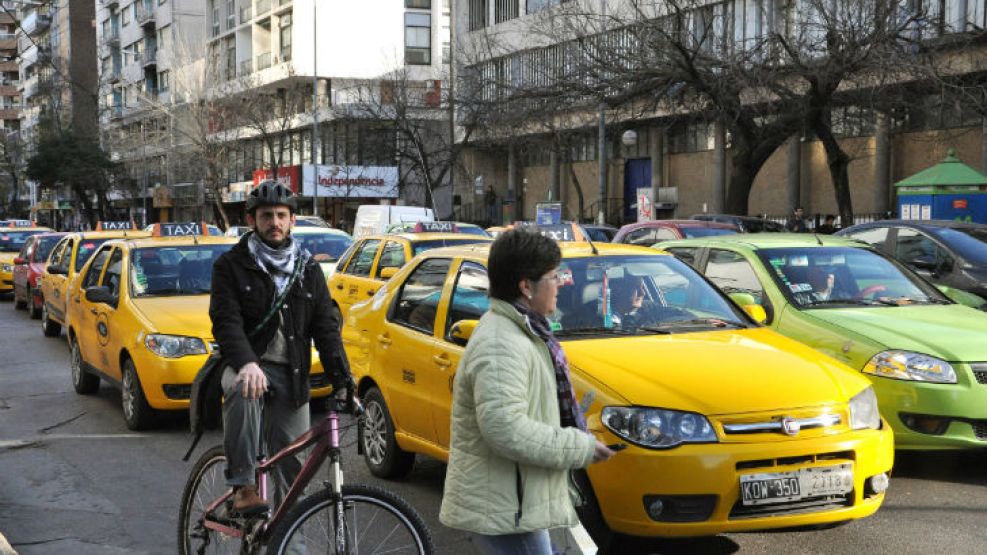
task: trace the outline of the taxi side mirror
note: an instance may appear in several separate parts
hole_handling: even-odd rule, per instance
[[[398,272],[399,268],[395,267],[386,267],[381,269],[380,274],[381,279],[388,280],[390,279]]]
[[[473,333],[478,323],[478,320],[461,320],[454,323],[449,330],[448,336],[450,341],[458,345],[466,345],[469,339]]]
[[[67,275],[67,269],[60,266],[53,264],[51,264],[46,267],[46,272],[53,275]]]
[[[85,297],[88,302],[108,304],[112,306],[116,306],[116,299],[110,292],[109,288],[105,286],[88,287],[85,291]]]
[[[762,324],[767,321],[767,314],[765,310],[761,305],[755,304],[746,304],[741,306],[747,314],[757,322]]]
[[[755,305],[757,304],[756,300],[753,295],[749,293],[739,292],[733,292],[728,294],[728,297],[735,303],[739,306],[744,307],[748,305]]]
[[[27,262],[25,258],[18,256],[13,259],[13,264],[16,265],[22,265],[26,263]]]

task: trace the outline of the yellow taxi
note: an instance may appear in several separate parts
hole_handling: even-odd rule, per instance
[[[0,227],[0,298],[13,293],[14,289],[13,271],[15,266],[14,261],[24,244],[31,235],[52,231],[50,228],[38,226],[31,220],[5,220]]]
[[[68,290],[91,255],[105,242],[112,239],[125,238],[148,237],[150,233],[133,229],[122,229],[118,225],[100,222],[95,231],[77,232],[66,235],[54,246],[48,260],[48,265],[39,279],[41,295],[41,324],[44,335],[50,337],[59,337],[62,327],[67,323]],[[112,229],[104,230],[104,226]]]
[[[208,355],[215,348],[208,311],[213,262],[238,242],[235,238],[209,236],[205,223],[157,224],[152,237],[110,241],[102,244],[81,271],[69,294],[70,298],[67,333],[71,352],[71,372],[74,389],[82,395],[97,392],[101,378],[121,389],[123,415],[128,428],[136,430],[152,426],[162,410],[187,410],[192,381]],[[317,361],[312,376],[313,397],[325,397],[331,390]]]
[[[343,318],[348,312],[350,306],[375,294],[381,284],[387,281],[409,260],[420,253],[433,248],[493,241],[492,238],[466,233],[422,232],[373,235],[364,237],[355,242],[340,258],[335,271],[328,281],[329,291],[335,305]]]
[[[891,429],[880,416],[871,383],[842,364],[762,326],[685,263],[638,246],[563,242],[558,307],[550,322],[570,361],[574,386],[586,412],[590,431],[606,444],[622,443],[628,446],[609,461],[576,473],[588,500],[580,515],[599,545],[608,545],[616,533],[637,536],[689,536],[831,524],[872,515],[883,502],[895,449]],[[368,415],[360,440],[366,463],[377,477],[399,477],[410,471],[416,452],[446,461],[450,437],[451,394],[459,360],[477,321],[488,308],[487,245],[433,249],[412,260],[369,299],[353,306],[343,328],[344,345]],[[640,308],[628,308],[632,295],[646,297]]]

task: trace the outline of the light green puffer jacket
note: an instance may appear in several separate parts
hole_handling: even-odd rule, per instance
[[[575,525],[578,520],[569,492],[568,470],[587,466],[592,460],[595,443],[594,437],[576,428],[561,428],[555,373],[546,344],[528,329],[523,316],[508,303],[492,298],[490,309],[481,319],[469,341],[454,380],[450,453],[439,520],[447,526],[486,535],[510,534]],[[522,490],[520,508],[518,496],[518,471]]]

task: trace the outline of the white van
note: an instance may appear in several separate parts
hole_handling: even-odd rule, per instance
[[[385,233],[389,226],[396,223],[427,221],[434,221],[434,214],[432,209],[423,207],[387,205],[360,205],[355,218],[352,237],[357,238],[362,236]]]

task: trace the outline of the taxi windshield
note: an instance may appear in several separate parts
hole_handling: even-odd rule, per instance
[[[352,238],[346,235],[329,233],[309,234],[300,234],[293,234],[292,237],[299,242],[301,248],[307,249],[314,258],[323,255],[328,256],[330,260],[336,260],[353,242]]]
[[[712,236],[729,235],[735,234],[738,232],[733,229],[717,228],[692,227],[681,227],[680,230],[685,238],[691,238]]]
[[[108,240],[108,238],[94,239],[87,238],[81,240],[77,251],[75,263],[75,271],[79,272],[98,247]]]
[[[868,249],[845,247],[822,247],[800,248],[761,249],[758,254],[788,298],[799,308],[828,308],[854,306],[896,306],[916,304],[948,304],[952,302],[936,289],[896,263]]]
[[[210,293],[213,262],[222,254],[231,248],[233,244],[219,244],[215,245],[192,245],[148,247],[136,249],[131,253],[130,268],[130,290],[133,297],[198,295]]]
[[[36,230],[32,231],[0,231],[0,252],[19,252],[24,244],[30,236],[43,232],[43,230]]]
[[[556,277],[559,284],[556,313],[549,320],[559,338],[587,337],[596,335],[659,334],[705,331],[721,328],[747,328],[750,322],[721,294],[688,265],[671,256],[609,255],[563,259]]]
[[[412,243],[413,253],[413,257],[427,250],[441,247],[471,244],[482,242],[489,242],[482,237],[472,235],[464,234],[465,236],[461,238],[438,239],[434,240],[416,241]]]

